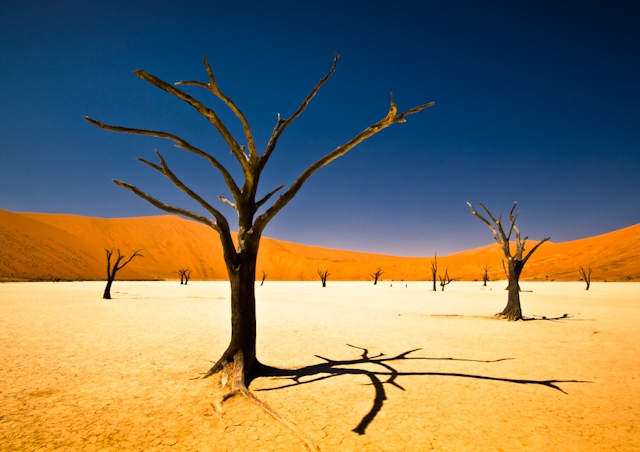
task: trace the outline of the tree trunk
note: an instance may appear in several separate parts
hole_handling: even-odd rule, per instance
[[[255,240],[243,240],[243,249],[237,256],[236,263],[227,263],[227,268],[230,280],[231,298],[231,339],[229,345],[223,355],[209,371],[207,376],[217,372],[236,360],[237,355],[241,352],[240,358],[243,362],[243,381],[248,382],[250,374],[256,373],[259,363],[256,357],[256,338],[255,277],[259,238]]]
[[[243,351],[245,374],[250,372],[256,359],[256,321],[255,298],[255,281],[256,255],[252,256],[245,255],[242,260],[237,270],[231,279],[231,315],[232,331],[229,349],[234,350],[233,355],[239,351]]]
[[[524,266],[523,261],[514,260],[509,262],[509,277],[507,291],[508,289],[508,303],[502,312],[496,315],[498,317],[513,321],[522,320],[522,314],[519,295],[519,278]]]
[[[110,290],[112,285],[113,279],[109,278],[111,279],[108,279],[107,284],[104,291],[103,298],[104,299],[111,299]]]

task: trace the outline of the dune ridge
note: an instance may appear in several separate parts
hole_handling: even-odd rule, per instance
[[[106,280],[105,248],[120,249],[126,256],[141,248],[144,258],[136,258],[118,274],[118,279],[135,280],[155,280],[178,279],[177,269],[191,267],[193,280],[223,280],[227,278],[220,243],[215,231],[201,224],[172,215],[109,219],[64,214],[14,213],[0,209],[0,281],[43,280],[58,278],[65,280]],[[258,280],[265,271],[268,280],[284,280],[305,281],[318,279],[317,272],[319,268],[330,270],[329,280],[371,280],[370,274],[380,267],[384,273],[380,280],[431,280],[431,257],[418,258],[392,256],[324,248],[265,238],[262,242],[257,264]],[[592,266],[592,281],[631,281],[640,279],[640,224],[602,235],[563,243],[544,243],[527,263],[522,280],[570,281],[579,279],[578,268]],[[504,279],[501,251],[495,243],[486,246],[437,258],[440,275],[447,269],[450,277],[456,280],[481,280],[483,266],[489,266],[490,280]]]

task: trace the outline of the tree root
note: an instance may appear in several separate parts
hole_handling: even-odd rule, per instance
[[[230,368],[229,362],[225,360],[221,363],[221,368],[218,372],[222,372],[221,379],[222,388],[225,388],[228,382],[231,371],[233,374],[230,393],[229,392],[211,404],[215,411],[221,414],[224,413],[222,404],[228,400],[240,394],[244,395],[247,399],[259,407],[268,414],[291,430],[304,444],[310,451],[315,452],[320,450],[309,437],[304,434],[297,426],[282,416],[279,412],[257,397],[248,389],[245,383],[245,376],[244,359],[242,351],[237,351],[234,356],[233,367],[233,372]],[[218,366],[214,366],[207,374],[205,378],[217,372],[212,372]]]
[[[494,319],[513,321],[523,320],[523,318],[519,317],[514,314],[510,313],[505,314],[504,312],[501,312],[494,315]]]

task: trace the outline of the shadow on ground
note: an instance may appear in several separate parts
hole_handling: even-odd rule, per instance
[[[534,380],[503,378],[472,374],[437,372],[400,372],[393,367],[394,362],[414,360],[460,361],[484,363],[491,363],[509,360],[514,358],[505,358],[493,360],[481,360],[450,358],[437,358],[408,356],[421,349],[410,350],[392,357],[387,357],[382,353],[370,357],[368,349],[346,344],[350,347],[361,350],[360,358],[349,360],[334,360],[317,355],[314,355],[325,362],[296,369],[283,369],[268,367],[261,373],[261,377],[273,377],[277,379],[290,380],[289,383],[271,388],[265,388],[257,391],[271,391],[315,382],[344,375],[363,375],[367,377],[375,389],[375,393],[372,406],[359,423],[352,431],[362,435],[376,416],[380,412],[387,397],[385,385],[391,385],[404,391],[405,390],[397,381],[399,377],[408,376],[439,376],[465,378],[511,383],[515,384],[544,386],[568,394],[557,384],[564,383],[589,383],[588,381],[574,380]],[[364,365],[373,365],[378,366],[380,370],[369,370],[359,367]]]

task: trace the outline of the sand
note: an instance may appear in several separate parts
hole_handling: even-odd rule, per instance
[[[522,304],[525,315],[558,316],[568,313],[575,317],[562,321],[507,322],[489,319],[506,304],[505,282],[493,282],[483,291],[480,283],[453,282],[442,292],[430,292],[428,282],[391,283],[331,282],[323,289],[318,282],[268,282],[258,288],[258,355],[263,362],[277,366],[305,366],[326,362],[315,355],[334,360],[359,360],[367,348],[370,362],[334,364],[334,376],[324,373],[308,376],[296,385],[290,380],[263,378],[253,381],[251,389],[306,433],[322,451],[519,451],[640,450],[640,329],[640,286],[636,283],[594,283],[588,293],[582,283],[523,282]],[[229,340],[229,288],[225,282],[129,282],[115,281],[111,300],[100,299],[105,282],[0,283],[0,450],[51,450],[239,451],[306,450],[293,433],[242,396],[225,403],[223,415],[215,412],[210,403],[223,394],[216,378],[193,380],[221,354]],[[415,349],[403,359],[382,361]]]
[[[118,273],[119,280],[176,280],[178,269],[190,267],[193,280],[228,280],[218,235],[210,227],[170,215],[109,219],[60,214],[14,213],[0,209],[0,281],[50,281],[53,277],[65,280],[98,280],[106,278],[105,248],[120,249],[123,255],[130,256],[135,250],[142,250],[143,258],[137,258]],[[380,268],[387,280],[432,280],[431,265],[435,257],[410,258],[323,248],[286,242],[262,237],[257,263],[257,277],[261,278],[264,271],[270,281],[316,281],[318,269],[328,270],[333,281],[371,281],[370,275]],[[521,275],[521,280],[547,281],[579,281],[581,267],[593,269],[592,280],[613,282],[640,281],[640,223],[623,229],[598,236],[562,243],[547,242],[532,255]],[[446,269],[451,278],[460,281],[480,280],[487,266],[490,280],[504,279],[503,255],[488,229],[478,222],[477,228],[486,228],[487,246],[444,256],[439,251],[437,259],[439,276],[443,276]],[[532,237],[528,247],[536,243]]]

